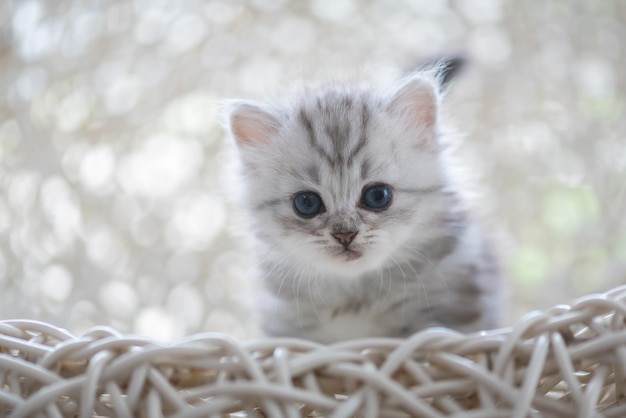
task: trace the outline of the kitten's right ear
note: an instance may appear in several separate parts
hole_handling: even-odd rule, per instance
[[[228,118],[228,127],[231,133],[238,145],[255,146],[269,143],[272,137],[278,132],[279,124],[278,120],[272,113],[256,103],[238,101],[230,103],[227,110]]]
[[[436,83],[434,79],[417,74],[407,79],[394,94],[388,106],[389,113],[405,120],[411,127],[423,129],[426,131],[434,131],[437,122],[439,99]]]

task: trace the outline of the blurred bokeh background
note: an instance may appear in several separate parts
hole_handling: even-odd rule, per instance
[[[226,173],[230,148],[217,121],[216,100],[226,97],[258,98],[281,89],[288,78],[314,81],[331,73],[381,67],[408,68],[412,63],[448,52],[464,52],[471,65],[449,95],[448,111],[466,136],[459,151],[481,182],[484,206],[492,213],[506,259],[509,322],[532,309],[541,309],[626,282],[626,1],[379,0],[248,1],[166,0],[3,0],[0,4],[0,318],[30,318],[48,321],[79,333],[96,323],[166,339],[206,330],[221,331],[241,339],[256,335],[248,299],[253,268],[242,209],[228,197],[234,186]]]

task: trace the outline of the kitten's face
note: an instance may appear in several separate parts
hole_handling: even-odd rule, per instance
[[[260,239],[278,254],[277,259],[299,267],[349,277],[401,261],[406,257],[421,257],[414,253],[416,244],[425,246],[440,235],[447,202],[443,188],[445,181],[439,168],[439,152],[436,137],[437,96],[432,85],[419,79],[408,83],[388,97],[377,96],[364,90],[337,89],[308,94],[296,103],[279,108],[265,109],[249,104],[240,104],[233,112],[231,123],[233,136],[237,139],[243,159],[249,199]]]

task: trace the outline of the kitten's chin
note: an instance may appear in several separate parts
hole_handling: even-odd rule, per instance
[[[361,251],[347,249],[336,253],[327,255],[318,264],[319,269],[324,273],[347,278],[355,278],[374,270],[380,268],[382,261],[372,254],[368,254]]]
[[[346,261],[351,261],[359,259],[362,257],[362,253],[358,251],[347,249],[338,256],[342,258]]]
[[[329,256],[334,260],[341,262],[348,262],[360,259],[363,257],[363,252],[361,249],[351,248],[343,248],[339,248],[331,250]]]

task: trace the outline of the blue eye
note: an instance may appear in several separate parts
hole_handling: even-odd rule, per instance
[[[296,214],[304,218],[310,218],[315,216],[325,210],[322,199],[317,193],[309,191],[304,191],[296,194],[293,199],[293,204],[294,210]]]
[[[392,192],[390,186],[383,184],[375,184],[364,189],[361,198],[361,204],[366,208],[375,211],[381,211],[387,209],[391,202],[392,198]]]

